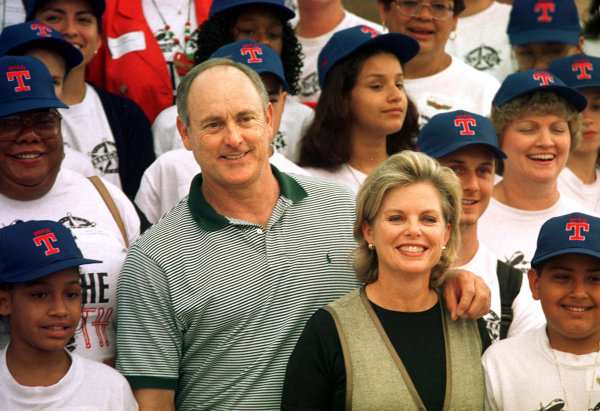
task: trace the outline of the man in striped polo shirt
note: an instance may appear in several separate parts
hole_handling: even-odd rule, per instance
[[[206,409],[279,409],[286,362],[306,321],[315,310],[358,286],[348,262],[348,255],[355,245],[352,235],[354,215],[354,194],[337,183],[281,173],[268,162],[273,110],[259,76],[248,67],[223,59],[212,59],[194,68],[181,82],[178,92],[178,128],[187,149],[192,150],[203,172],[193,179],[189,195],[145,233],[130,249],[118,284],[118,352],[117,367],[130,381],[141,410]],[[461,283],[465,307],[473,301],[465,316],[484,315],[489,309],[489,290],[474,276],[463,275],[456,283]]]

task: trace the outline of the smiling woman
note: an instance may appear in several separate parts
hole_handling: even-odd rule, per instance
[[[454,259],[460,243],[459,224],[461,189],[460,182],[453,172],[424,154],[405,151],[393,155],[370,174],[358,194],[354,236],[359,246],[353,253],[355,274],[365,285],[316,312],[308,322],[288,362],[283,392],[282,409],[326,409],[331,410],[354,409],[483,409],[483,385],[480,361],[481,345],[474,322],[465,320],[451,321],[436,287],[440,285]]]

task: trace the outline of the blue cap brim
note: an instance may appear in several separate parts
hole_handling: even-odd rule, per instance
[[[19,273],[12,277],[3,280],[8,283],[18,283],[38,279],[65,269],[82,265],[89,264],[102,263],[102,261],[82,258],[74,258],[66,260],[55,261],[51,263],[34,269],[26,273]]]
[[[487,143],[479,141],[458,141],[454,143],[444,146],[440,149],[433,152],[425,153],[433,158],[437,159],[445,156],[465,147],[475,145],[481,145],[490,148],[493,152],[496,158],[501,159],[506,159],[507,155],[503,151],[497,147]]]
[[[520,46],[535,43],[542,43],[542,42],[578,45],[579,41],[580,33],[569,30],[549,29],[539,29],[537,30],[533,30],[518,32],[508,33],[510,42],[513,45]]]
[[[227,2],[222,1],[217,4],[213,2],[209,12],[209,18],[224,12],[228,10],[231,10],[241,6],[250,5],[266,5],[272,7],[276,10],[278,14],[282,16],[285,21],[292,19],[296,16],[296,13],[291,9],[285,6],[283,6],[272,1],[264,0],[266,1],[254,0],[237,0],[235,1],[229,1],[225,4],[223,4]]]
[[[61,40],[57,38],[37,38],[39,39],[34,39],[17,44],[6,49],[0,46],[0,56],[5,55],[11,55],[12,52],[28,46],[34,47],[39,44],[42,47],[46,46],[57,50],[58,53],[64,56],[66,60],[66,64],[68,68],[73,68],[79,65],[83,62],[83,55],[76,47],[66,41]]]
[[[582,254],[591,256],[600,259],[600,252],[591,249],[578,247],[572,247],[558,250],[544,255],[538,256],[532,259],[531,264],[533,266],[546,261],[555,257],[567,254]]]
[[[57,99],[47,98],[24,98],[26,99],[8,101],[0,104],[0,117],[7,116],[31,110],[53,108],[69,108],[69,107],[56,98]]]
[[[567,86],[555,85],[550,85],[532,89],[527,89],[510,97],[510,100],[502,101],[497,101],[495,107],[499,107],[519,97],[538,92],[545,91],[553,92],[563,98],[577,109],[578,112],[582,112],[586,108],[588,103],[586,97],[578,91]]]

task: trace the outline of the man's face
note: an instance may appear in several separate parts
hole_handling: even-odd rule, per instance
[[[269,155],[269,143],[273,133],[273,109],[270,104],[265,116],[260,96],[250,79],[238,69],[228,66],[216,66],[208,69],[197,77],[192,84],[187,102],[190,126],[186,128],[178,116],[177,123],[185,148],[192,151],[202,170],[203,182],[207,187],[213,186],[218,189],[235,189],[246,188],[259,181],[261,177],[271,173],[268,161]]]
[[[495,163],[495,157],[491,149],[482,145],[472,145],[462,148],[438,159],[439,163],[453,170],[460,179],[463,191],[462,202],[462,210],[460,222],[461,227],[476,224],[478,220],[487,208],[489,204],[492,194],[494,185]]]
[[[45,112],[50,110],[32,110],[5,117],[0,118],[0,192],[10,198],[26,201],[39,198],[47,193],[52,187],[60,169],[64,154],[62,137],[59,131],[57,136],[53,138],[42,138],[35,132],[31,126],[26,126],[15,139],[2,138],[2,121],[12,120],[18,117],[29,119],[34,113]]]

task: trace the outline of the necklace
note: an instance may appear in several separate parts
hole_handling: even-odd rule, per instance
[[[555,363],[564,397],[565,402],[568,411],[571,411],[567,397],[566,390],[562,379],[560,371],[559,364],[556,357],[554,349],[550,347]],[[592,384],[588,401],[587,409],[589,410],[591,405],[593,391],[593,387],[596,382],[596,373],[598,361],[600,350],[597,351],[594,365],[594,371],[592,380]],[[599,350],[600,348],[600,342],[599,344]],[[599,379],[600,380],[600,376]]]
[[[164,25],[164,29],[168,36],[173,42],[175,46],[180,48],[182,52],[175,53],[173,59],[178,75],[183,76],[193,67],[194,61],[194,57],[193,53],[189,54],[185,54],[186,52],[187,44],[191,36],[191,16],[192,0],[188,0],[187,20],[186,21],[184,31],[184,41],[183,46],[180,40],[171,29],[171,26],[166,21],[155,0],[151,0],[160,18]]]

